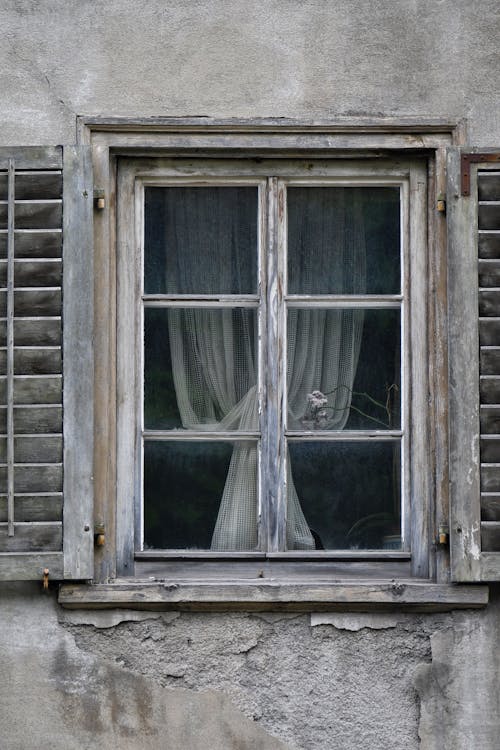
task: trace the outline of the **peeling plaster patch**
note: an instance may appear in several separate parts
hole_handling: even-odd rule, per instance
[[[97,628],[111,628],[123,622],[140,622],[148,620],[163,620],[167,625],[179,617],[181,613],[175,612],[167,612],[163,613],[132,610],[124,610],[62,610],[59,614],[59,622],[74,625],[91,625]]]
[[[404,615],[371,613],[360,613],[356,614],[348,613],[311,613],[310,620],[311,627],[323,625],[330,625],[339,630],[346,630],[356,632],[365,628],[373,630],[378,630],[395,628],[398,623],[406,619]]]
[[[498,626],[500,611],[500,596],[492,590],[491,602],[486,611],[479,613],[454,613],[447,626],[438,630],[431,635],[431,663],[417,665],[413,678],[414,686],[420,701],[420,717],[419,724],[420,750],[498,750],[498,739],[500,735],[500,700],[498,682],[500,670],[500,630]]]

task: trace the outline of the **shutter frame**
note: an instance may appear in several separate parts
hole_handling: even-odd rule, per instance
[[[478,171],[489,159],[480,160],[487,154],[469,149],[449,148],[447,156],[448,283],[450,432],[450,543],[452,580],[459,582],[500,581],[500,552],[484,551],[487,545],[484,522],[482,527],[481,504],[481,484],[485,482],[485,469],[481,464],[480,383],[480,347],[479,326],[480,306],[478,231]],[[462,167],[467,161],[470,172],[470,194],[463,195]]]
[[[15,493],[13,518],[9,513],[7,500],[0,499],[0,521],[3,528],[14,520],[14,535],[0,540],[0,580],[42,580],[47,568],[50,580],[91,578],[93,561],[92,495],[93,385],[92,337],[93,316],[92,301],[92,174],[89,147],[30,147],[0,147],[0,170],[7,170],[14,159],[16,229],[28,228],[14,234],[15,299],[14,317],[14,423],[13,429]],[[53,186],[60,183],[62,173],[62,196]],[[67,336],[62,340],[61,322]],[[61,263],[64,272],[59,282]],[[76,428],[81,439],[75,440]],[[68,345],[75,338],[78,345]],[[61,371],[61,350],[64,358]]]
[[[63,523],[64,579],[90,579],[93,575],[93,408],[94,403],[93,388],[94,369],[93,364],[93,194],[91,154],[89,146],[69,146],[64,148],[63,163],[63,325],[63,434],[64,444]]]

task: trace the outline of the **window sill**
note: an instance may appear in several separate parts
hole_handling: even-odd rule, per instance
[[[422,580],[398,579],[374,582],[351,581],[318,582],[248,579],[237,581],[196,581],[168,580],[162,581],[119,579],[110,584],[62,584],[59,591],[59,602],[63,607],[76,609],[119,608],[153,610],[213,611],[290,611],[294,612],[321,611],[379,611],[402,610],[420,612],[442,612],[456,609],[483,608],[488,604],[488,585],[472,585],[437,584]]]

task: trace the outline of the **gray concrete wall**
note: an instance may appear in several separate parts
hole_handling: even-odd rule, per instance
[[[65,613],[57,607],[54,594],[43,595],[39,586],[16,585],[0,588],[0,745],[3,750],[52,750],[169,748],[329,750],[499,750],[500,702],[499,668],[500,596],[493,590],[491,605],[483,612],[436,615],[313,615]],[[500,146],[500,109],[498,105],[500,4],[495,0],[344,0],[249,0],[3,0],[0,4],[0,145],[74,143],[76,115],[178,116],[327,118],[390,115],[440,116],[466,120],[471,145]]]

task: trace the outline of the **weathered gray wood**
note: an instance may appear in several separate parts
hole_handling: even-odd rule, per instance
[[[500,521],[481,521],[481,541],[482,549],[486,552],[500,552]]]
[[[136,249],[142,245],[142,239],[139,235],[143,208],[142,197],[136,196],[135,172],[126,168],[120,170],[118,177],[117,198],[117,274],[116,327],[117,377],[116,382],[117,422],[116,475],[116,492],[118,500],[116,510],[116,568],[118,574],[125,575],[133,570],[135,548],[142,548],[142,525],[141,521],[142,485],[141,467],[138,459],[141,449],[139,432],[140,398],[140,383],[142,379],[142,361],[140,321],[142,316],[140,292],[142,268],[140,256]],[[130,222],[131,214],[135,220]]]
[[[18,436],[14,438],[14,452],[17,462],[24,463],[58,463],[62,462],[62,435],[47,435],[40,434],[32,435]],[[6,462],[6,438],[0,436],[0,462]]]
[[[59,171],[19,171],[17,175],[16,184],[16,199],[23,200],[56,199],[62,197],[62,173]],[[7,178],[5,173],[0,173],[0,200],[7,200]]]
[[[478,173],[478,199],[481,201],[500,201],[500,172],[494,171],[483,171]]]
[[[40,376],[28,375],[14,377],[14,400],[17,405],[44,404],[61,404],[62,398],[62,375]],[[5,401],[6,386],[5,377],[0,377],[0,403]]]
[[[477,280],[478,276],[476,205],[473,199],[461,196],[460,173],[460,153],[458,149],[449,149],[447,164],[448,185],[447,190],[448,248],[448,288],[450,411],[450,541],[452,576],[455,581],[478,581],[480,574],[480,482],[479,459],[479,366],[476,353],[479,349]]]
[[[62,493],[15,494],[15,522],[50,521],[62,522],[62,512],[63,500]],[[0,495],[0,522],[5,522],[7,519],[7,501],[6,497]]]
[[[486,202],[478,204],[478,226],[480,230],[500,230],[500,201],[498,202]]]
[[[55,317],[31,318],[19,318],[14,320],[14,339],[17,346],[60,346],[62,333],[61,326],[61,317],[53,316]],[[5,346],[6,339],[5,330],[5,321],[0,318],[0,346]]]
[[[411,168],[409,186],[409,206],[405,206],[406,224],[404,228],[407,257],[405,270],[410,286],[405,286],[405,292],[411,300],[410,319],[406,318],[405,324],[410,332],[410,339],[405,342],[405,365],[411,387],[409,393],[403,394],[407,404],[406,413],[411,412],[413,418],[405,424],[411,447],[410,453],[407,439],[403,444],[404,455],[403,460],[404,474],[410,474],[410,487],[404,488],[402,516],[409,518],[411,508],[411,528],[412,574],[417,577],[429,577],[429,542],[432,531],[430,524],[431,513],[430,498],[431,486],[429,481],[430,467],[429,444],[430,439],[429,420],[425,418],[429,408],[428,394],[429,390],[429,334],[428,305],[429,293],[428,281],[429,271],[429,257],[427,220],[427,173],[424,164],[417,164]],[[410,503],[410,498],[418,498],[418,502]],[[406,304],[407,316],[410,308]]]
[[[481,493],[481,521],[500,521],[500,493]]]
[[[61,306],[61,290],[58,288],[49,288],[45,289],[16,289],[14,293],[14,315],[20,317],[53,316],[60,316]],[[0,294],[0,316],[5,317],[6,313],[6,293],[2,291]]]
[[[480,231],[478,235],[478,243],[479,257],[483,259],[495,259],[500,257],[500,231],[494,230]]]
[[[15,230],[16,252],[16,257],[20,259],[24,258],[28,259],[35,258],[59,258],[62,254],[62,233],[61,229],[54,229],[50,230]],[[6,258],[7,254],[7,241],[6,232],[0,230],[0,258]]]
[[[410,560],[360,560],[353,559],[325,560],[317,558],[313,561],[262,559],[256,559],[252,561],[237,558],[229,560],[201,559],[177,559],[150,561],[140,557],[135,564],[135,576],[144,579],[153,578],[157,580],[212,581],[222,580],[229,581],[231,574],[234,579],[280,579],[292,581],[331,582],[337,580],[376,580],[400,578],[411,578]]]
[[[95,351],[94,404],[95,431],[94,440],[94,522],[106,528],[106,544],[95,548],[94,561],[94,581],[103,582],[116,577],[116,522],[117,512],[116,503],[108,501],[116,496],[116,297],[116,255],[114,251],[116,240],[116,163],[108,147],[93,149],[94,183],[104,188],[109,196],[107,207],[102,211],[95,212],[94,219],[95,264],[94,269],[94,319],[100,323],[95,326],[94,347]]]
[[[62,585],[59,591],[59,604],[69,608],[101,608],[116,607],[150,609],[197,610],[274,610],[307,611],[341,610],[360,611],[380,610],[447,611],[452,609],[484,607],[488,601],[488,588],[483,586],[456,586],[420,583],[405,579],[382,583],[311,583],[297,584],[277,581],[265,582],[257,580],[250,583],[246,581],[207,583],[184,583],[171,580],[162,583],[138,581],[136,585],[120,582],[89,586]]]
[[[481,403],[486,404],[491,404],[500,403],[500,375],[481,375],[480,380],[480,393]]]
[[[17,170],[41,170],[61,169],[62,165],[62,146],[28,146],[14,147],[6,146],[0,148],[0,169],[7,169],[9,158],[15,161]]]
[[[63,346],[64,384],[64,547],[64,578],[89,579],[93,573],[93,406],[94,402],[93,383],[93,240],[92,235],[93,187],[90,151],[87,147],[64,147],[64,168],[63,283],[64,289],[63,312],[64,338]]]
[[[480,354],[480,370],[482,376],[491,375],[500,375],[500,346],[490,346],[486,347],[481,347]]]
[[[485,318],[480,318],[479,325],[479,330],[480,344],[483,346],[500,346],[500,317],[489,317]]]
[[[480,259],[479,264],[479,283],[480,287],[500,287],[500,260],[496,259]]]
[[[62,464],[16,464],[14,466],[14,488],[16,493],[62,492]],[[0,467],[0,494],[6,494],[7,480],[7,467],[4,465]]]
[[[0,322],[1,336],[0,367],[7,375],[0,378],[0,403],[10,405],[11,417],[7,418],[9,406],[0,408],[0,459],[4,464],[0,469],[0,519],[9,521],[9,494],[14,500],[14,537],[0,543],[0,547],[11,554],[0,554],[0,579],[39,577],[41,568],[53,563],[62,572],[62,555],[44,557],[45,566],[30,551],[62,548],[61,512],[62,508],[62,450],[61,355],[59,346],[61,337],[61,260],[57,259],[61,252],[61,148],[14,150],[15,154],[25,153],[15,164],[15,195],[12,189],[14,180],[9,180],[8,203],[0,203],[0,223],[6,211],[15,218],[15,223],[0,232],[0,282],[7,290],[0,293],[0,310],[5,319]],[[21,376],[17,373],[56,372],[58,376],[49,378]],[[49,160],[41,164],[37,159],[45,154]],[[38,317],[47,314],[52,318],[46,321]],[[0,192],[5,188],[3,177],[0,181]],[[5,533],[5,524],[1,529],[0,540]],[[32,171],[19,171],[23,166]],[[56,166],[60,171],[47,171]]]
[[[7,288],[6,313],[6,345],[4,371],[6,375],[6,442],[7,484],[8,528],[8,536],[14,536],[14,414],[13,410],[14,404],[14,274],[15,245],[14,238],[15,218],[15,166],[14,161],[10,159],[8,171],[8,245],[6,283]]]
[[[14,371],[15,375],[45,375],[60,374],[62,366],[61,357],[61,350],[59,346],[55,347],[16,347],[13,352],[14,362]],[[6,356],[9,350],[0,349],[0,374],[6,373]]]
[[[486,492],[500,492],[500,464],[496,464],[481,463],[481,491]]]
[[[491,288],[487,289],[481,288],[479,291],[479,312],[480,316],[498,316],[500,309],[500,289],[496,288]]]
[[[481,405],[480,412],[480,425],[481,433],[485,435],[492,434],[500,435],[500,405]]]
[[[16,200],[15,212],[16,216],[16,229],[51,229],[60,227],[62,216],[62,204],[60,200],[36,201],[20,201]],[[5,228],[7,221],[7,205],[0,203],[0,228]]]
[[[482,582],[498,581],[498,572],[500,561],[500,553],[496,552],[482,552],[480,564],[480,576],[479,580]]]
[[[496,463],[500,462],[500,435],[495,435],[481,435],[481,461],[484,463]]]
[[[286,403],[282,379],[284,372],[283,352],[285,348],[283,344],[286,328],[286,312],[283,305],[285,256],[285,237],[284,228],[286,219],[285,196],[285,187],[275,178],[269,178],[268,183],[267,252],[267,298],[266,302],[267,316],[267,344],[265,366],[266,379],[265,388],[266,418],[261,422],[262,438],[262,466],[264,498],[262,502],[267,504],[266,512],[261,520],[266,523],[264,530],[267,536],[265,549],[271,553],[286,550],[286,446],[284,432],[286,421]]]
[[[63,556],[62,552],[45,552],[39,553],[26,552],[16,553],[0,553],[0,580],[39,580],[41,585],[43,578],[44,569],[49,569],[49,580],[61,580],[63,577]]]
[[[15,433],[21,434],[46,433],[60,433],[62,424],[62,409],[60,405],[40,405],[31,405],[14,406],[14,427]],[[0,406],[0,433],[5,434],[6,428],[6,408]]]
[[[62,269],[62,264],[61,259],[43,259],[29,260],[25,259],[21,260],[16,259],[15,266],[15,282],[17,287],[42,287],[46,286],[51,287],[61,285]],[[7,263],[0,260],[0,285],[5,287],[7,276]]]
[[[0,552],[9,552],[60,551],[62,544],[62,523],[37,522],[39,523],[22,524],[18,523],[15,524],[15,534],[11,537],[7,535],[7,524],[0,524]]]

